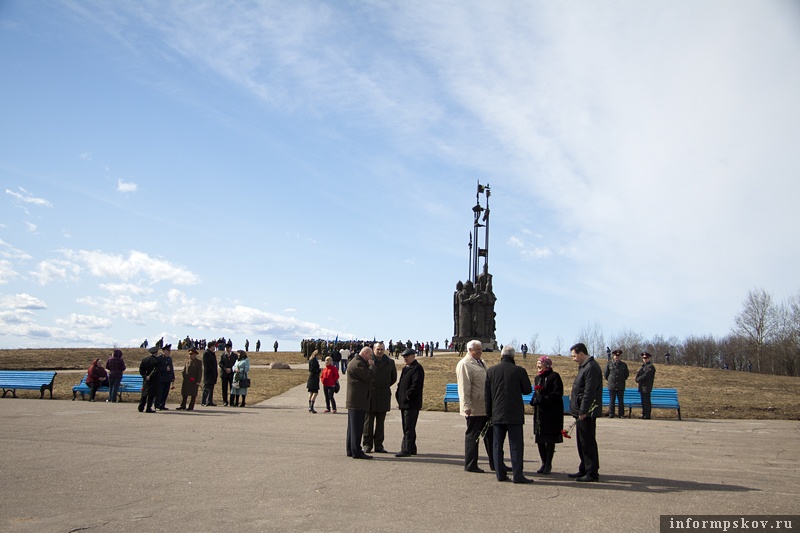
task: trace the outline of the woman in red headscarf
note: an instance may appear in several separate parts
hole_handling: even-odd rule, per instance
[[[106,369],[101,366],[99,357],[93,361],[93,362],[88,369],[86,383],[90,388],[90,394],[89,401],[94,403],[96,393],[99,387],[108,386],[108,375]]]
[[[533,429],[542,464],[537,473],[542,474],[550,474],[552,467],[552,462],[556,443],[564,442],[562,436],[563,424],[563,384],[560,375],[552,370],[552,360],[546,356],[541,356],[537,362],[538,373],[534,380],[534,394],[530,402],[534,409],[534,418]]]

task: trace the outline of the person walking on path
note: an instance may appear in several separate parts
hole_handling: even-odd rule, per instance
[[[602,372],[599,365],[593,357],[589,356],[585,344],[578,343],[571,347],[570,352],[573,359],[578,365],[578,372],[574,381],[570,397],[570,414],[576,419],[577,447],[580,459],[579,472],[567,475],[579,482],[599,482],[599,456],[596,438],[596,418],[602,409]]]
[[[123,359],[123,354],[121,350],[115,349],[112,354],[108,359],[106,363],[106,370],[108,371],[109,389],[109,397],[107,401],[115,403],[118,401],[119,389],[124,371],[126,370],[126,365]]]
[[[524,458],[524,442],[523,438],[524,410],[523,396],[531,393],[532,389],[530,380],[524,368],[516,365],[514,360],[515,350],[510,344],[501,350],[501,362],[488,369],[485,390],[486,415],[491,419],[494,433],[493,451],[496,477],[498,481],[508,481],[508,475],[504,462],[503,451],[506,435],[508,435],[512,469],[512,482],[517,483],[530,483],[534,480],[525,477],[523,472]]]
[[[336,388],[339,378],[338,366],[333,363],[333,358],[329,356],[325,358],[325,366],[321,373],[320,378],[323,386],[323,390],[326,404],[325,414],[331,412],[331,406],[333,413],[337,413],[337,407],[335,397]]]
[[[478,340],[472,340],[467,343],[467,355],[460,360],[456,366],[456,373],[459,397],[459,413],[466,418],[465,447],[465,462],[464,469],[468,472],[480,473],[484,472],[478,465],[480,434],[488,422],[489,418],[486,414],[485,397],[485,388],[487,369],[482,357],[482,343]],[[493,451],[493,431],[485,431],[483,441],[488,457],[488,462],[491,470],[495,470]]]
[[[416,427],[422,404],[424,381],[424,369],[416,359],[416,351],[412,348],[408,348],[402,354],[405,364],[401,373],[396,392],[396,397],[401,414],[403,435],[400,452],[396,453],[394,457],[407,457],[417,454],[416,433]]]
[[[308,361],[309,376],[307,380],[307,389],[309,393],[308,404],[308,411],[313,414],[317,413],[314,408],[314,404],[319,392],[320,384],[320,376],[321,370],[318,357],[320,352],[316,349],[312,354]]]
[[[385,431],[384,431],[386,415],[391,406],[391,387],[397,380],[397,372],[395,363],[385,353],[385,346],[383,342],[378,342],[374,344],[372,389],[370,399],[370,408],[366,418],[363,437],[363,447],[365,453],[369,453],[373,450],[378,453],[387,453],[384,444]]]

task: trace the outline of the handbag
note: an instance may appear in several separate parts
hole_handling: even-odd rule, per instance
[[[338,380],[337,380],[334,387],[334,392],[337,393],[340,391],[340,384]]]
[[[240,378],[239,383],[239,388],[249,388],[251,385],[251,381],[249,377],[247,377],[247,373],[244,373],[244,377]]]

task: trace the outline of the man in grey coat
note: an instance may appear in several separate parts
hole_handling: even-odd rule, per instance
[[[579,364],[578,371],[572,389],[570,399],[570,413],[576,420],[577,445],[580,461],[578,472],[567,475],[579,482],[599,482],[599,456],[596,438],[596,418],[602,410],[602,372],[599,365],[594,358],[588,355],[586,346],[581,342],[571,347],[571,355],[574,361]]]
[[[373,348],[374,352],[372,369],[373,375],[370,402],[370,408],[367,414],[364,428],[363,441],[363,452],[370,453],[373,449],[377,453],[388,453],[384,447],[384,430],[386,414],[390,409],[391,401],[391,387],[397,380],[397,372],[395,363],[385,353],[385,346],[383,342],[376,342]]]
[[[621,360],[622,351],[618,349],[612,352],[613,358],[605,367],[604,376],[607,381],[607,387],[609,391],[610,405],[609,418],[615,418],[615,404],[618,400],[618,407],[619,417],[624,417],[624,394],[626,385],[625,383],[629,376],[629,371],[626,363]]]
[[[346,455],[355,459],[371,459],[373,458],[362,451],[361,443],[366,415],[370,408],[370,399],[373,374],[372,369],[374,363],[372,359],[373,351],[368,347],[364,347],[359,354],[348,367],[346,374],[347,380],[346,406],[348,410],[348,419],[346,443]]]
[[[505,346],[502,350],[500,363],[488,369],[485,385],[485,400],[486,414],[492,422],[493,438],[493,452],[496,477],[498,481],[508,481],[508,476],[503,457],[503,450],[506,436],[508,434],[514,483],[530,483],[534,480],[525,477],[523,471],[524,449],[523,433],[524,415],[524,404],[521,396],[532,392],[531,382],[524,368],[516,365],[514,361],[515,349],[511,346]]]

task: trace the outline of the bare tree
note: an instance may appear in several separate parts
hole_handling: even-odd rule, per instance
[[[557,336],[554,343],[552,348],[551,349],[551,354],[555,356],[555,355],[559,355],[563,354],[563,340],[560,335],[557,335]]]
[[[582,342],[586,345],[590,355],[597,357],[605,353],[605,347],[604,336],[600,325],[596,320],[593,324],[588,324],[578,332],[576,342]]]
[[[634,360],[644,350],[644,337],[641,333],[630,330],[623,330],[611,338],[609,342],[611,350],[622,350],[622,359]]]
[[[533,355],[538,355],[541,347],[540,345],[538,332],[531,335],[530,342],[528,346],[528,352]]]
[[[763,364],[764,346],[775,332],[777,324],[777,318],[776,309],[771,294],[762,289],[750,290],[743,302],[743,310],[736,316],[733,331],[737,334],[749,340],[753,351],[757,372],[762,372],[765,365]],[[774,361],[770,363],[771,373],[775,374]]]
[[[711,368],[720,366],[720,356],[718,346],[715,338],[710,334],[705,336],[691,336],[684,341],[683,351],[684,361],[691,365]]]

